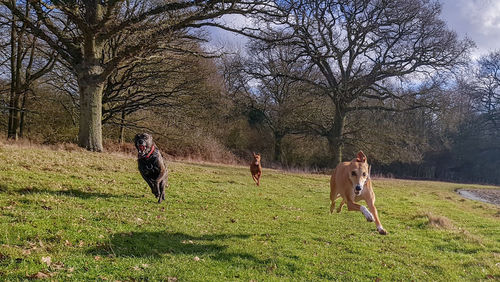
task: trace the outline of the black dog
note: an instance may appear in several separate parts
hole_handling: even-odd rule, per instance
[[[150,187],[152,192],[158,200],[158,203],[165,199],[165,186],[168,186],[168,176],[167,169],[164,163],[163,158],[159,150],[154,143],[151,135],[146,133],[142,133],[135,136],[134,141],[136,147],[138,151],[138,168],[142,176]]]

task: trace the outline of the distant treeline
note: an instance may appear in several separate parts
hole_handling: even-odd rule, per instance
[[[150,131],[165,153],[175,156],[231,163],[246,162],[253,152],[261,152],[263,166],[329,172],[339,161],[352,159],[357,151],[363,150],[372,164],[374,173],[386,176],[500,184],[500,49],[475,60],[469,56],[475,45],[470,40],[458,38],[439,17],[439,3],[424,0],[366,1],[134,1],[61,2],[0,0],[0,129],[9,140],[22,138],[48,144],[71,142],[89,150],[100,151],[114,147],[133,149],[127,144],[137,132]],[[233,52],[208,51],[204,42],[208,39],[204,26],[229,30],[249,37],[246,47]],[[239,15],[249,26],[235,27],[217,19],[223,15]]]

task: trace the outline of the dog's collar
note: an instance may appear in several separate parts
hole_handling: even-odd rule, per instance
[[[156,149],[154,145],[155,144],[153,144],[150,151],[145,157],[141,157],[141,158],[146,159],[148,159],[152,154],[155,150]]]

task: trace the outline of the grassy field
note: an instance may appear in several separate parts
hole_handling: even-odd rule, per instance
[[[0,151],[0,279],[10,280],[45,278],[60,280],[127,280],[140,279],[181,281],[250,280],[419,280],[434,281],[500,279],[500,212],[497,206],[463,199],[453,191],[458,188],[496,188],[485,186],[385,179],[375,179],[376,202],[382,222],[389,234],[385,236],[378,235],[374,224],[366,221],[361,213],[347,212],[346,206],[340,214],[329,215],[329,177],[321,175],[295,174],[264,169],[261,187],[254,186],[248,167],[169,162],[170,183],[165,202],[158,205],[136,169],[136,161],[133,157],[77,151],[52,151],[47,149],[3,146]]]

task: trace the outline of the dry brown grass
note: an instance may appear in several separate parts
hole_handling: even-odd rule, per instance
[[[162,154],[167,160],[174,161],[184,161],[196,163],[206,163],[236,165],[246,165],[247,162],[238,158],[233,154],[224,148],[221,144],[214,142],[206,142],[202,149],[199,148],[190,153],[186,152],[176,155],[169,155],[160,147]],[[55,151],[78,151],[83,152],[87,151],[74,143],[41,144],[35,141],[27,139],[9,140],[4,135],[0,135],[0,146],[11,146],[19,148],[44,149]],[[104,140],[103,144],[104,152],[114,155],[118,155],[128,157],[136,157],[137,153],[136,149],[133,143],[125,143],[121,144],[117,142],[109,140]]]
[[[7,146],[11,146],[21,148],[43,149],[47,149],[55,151],[84,151],[84,149],[79,147],[75,144],[66,142],[53,144],[42,144],[32,140],[28,139],[24,139],[12,140],[8,139],[4,136],[0,136],[0,145]]]
[[[105,152],[116,154],[121,154],[129,156],[134,156],[138,153],[133,143],[120,143],[109,140],[104,140],[104,144],[103,145]]]
[[[435,215],[430,212],[427,212],[423,215],[428,218],[428,225],[432,227],[443,229],[451,230],[455,228],[451,220],[444,216],[436,215]]]

